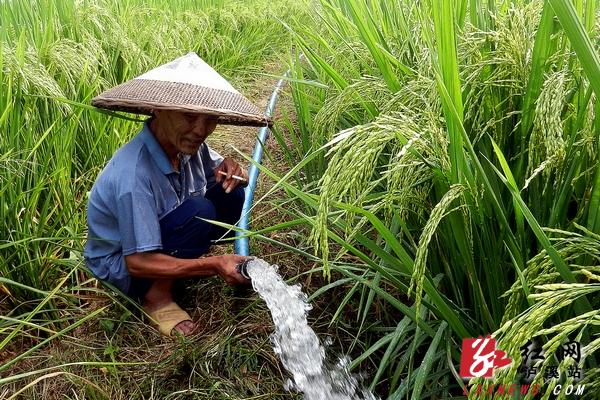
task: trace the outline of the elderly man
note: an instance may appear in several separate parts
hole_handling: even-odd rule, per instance
[[[218,275],[231,285],[247,283],[235,267],[246,258],[232,254],[206,257],[210,244],[231,233],[204,220],[215,220],[234,225],[239,218],[244,199],[243,185],[247,180],[247,173],[234,159],[221,157],[204,142],[220,122],[233,124],[256,125],[270,123],[259,111],[195,54],[191,53],[101,94],[92,103],[98,107],[150,114],[140,133],[116,152],[98,177],[91,191],[88,207],[88,239],[84,251],[87,265],[98,278],[111,283],[130,296],[138,299],[163,334],[190,334],[195,326],[189,315],[173,302],[172,289],[175,279]]]

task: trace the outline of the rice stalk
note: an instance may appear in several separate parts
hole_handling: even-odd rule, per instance
[[[370,124],[388,119],[398,132],[372,164],[373,173],[359,189],[365,192],[336,196],[350,184],[350,174],[305,183],[314,185],[321,195],[311,238],[313,247],[326,249],[326,223],[341,250],[333,255],[321,250],[322,263],[360,252],[363,264],[369,256],[389,271],[395,268],[394,254],[383,247],[392,241],[371,223],[375,216],[389,231],[394,223],[398,228],[394,238],[419,267],[388,281],[402,295],[415,292],[419,277],[443,277],[440,293],[465,310],[461,316],[474,332],[493,331],[541,301],[534,296],[542,289],[533,287],[547,284],[597,282],[597,247],[589,234],[565,234],[585,218],[597,231],[598,170],[597,113],[593,81],[597,80],[592,49],[580,44],[596,42],[599,30],[590,28],[589,12],[595,7],[578,2],[578,15],[587,15],[583,33],[570,11],[557,16],[557,1],[494,4],[477,1],[452,3],[432,2],[387,4],[385,17],[379,14],[382,5],[360,4],[370,10],[378,28],[369,33],[370,37],[385,36],[387,48],[412,72],[402,74],[402,85],[385,100],[365,90],[362,99],[378,104],[379,117],[355,122],[355,105],[346,102],[344,89],[367,74],[380,80],[386,71],[375,60],[364,60],[364,51],[354,51],[357,37],[351,12],[341,1],[329,1],[319,16],[326,26],[323,38],[306,40],[301,45],[310,48],[313,60],[327,60],[327,65],[316,62],[301,70],[322,83],[347,82],[323,96],[310,91],[298,95],[305,107],[299,123],[310,121],[312,131],[329,139],[329,158],[314,168],[330,175],[341,157],[352,150],[343,143],[361,148],[349,139]],[[433,223],[431,210],[446,196],[457,181],[462,184],[460,215],[450,212],[429,237],[423,236],[427,226]],[[596,305],[589,294],[577,297],[574,309],[566,299],[545,323],[568,320],[577,315],[587,315]],[[423,303],[430,312],[427,318],[439,317],[439,310]],[[350,104],[350,113],[338,113],[341,104]],[[363,208],[363,214],[348,206]],[[363,295],[357,304],[364,307]],[[572,7],[561,3],[558,8]]]
[[[331,139],[333,135],[338,129],[338,120],[343,119],[350,125],[355,125],[362,121],[367,121],[376,116],[370,114],[368,108],[365,107],[365,100],[373,105],[375,110],[379,109],[391,95],[387,89],[384,82],[374,77],[365,76],[356,82],[352,83],[340,91],[336,90],[331,90],[332,93],[328,93],[324,105],[315,116],[314,120],[315,130],[314,134],[316,148],[324,144]]]
[[[428,251],[429,244],[433,237],[439,225],[445,216],[456,209],[449,209],[453,202],[461,196],[465,189],[463,185],[453,185],[444,195],[440,201],[432,210],[420,236],[416,252],[414,267],[407,295],[415,294],[415,311],[418,316],[421,303],[423,286],[426,270]]]
[[[579,332],[576,336],[579,342],[582,337],[582,333],[591,327],[600,325],[600,314],[597,310],[593,310],[562,322],[550,328],[542,329],[546,322],[577,299],[583,296],[592,296],[600,290],[600,284],[556,283],[535,286],[536,292],[530,296],[534,303],[531,307],[519,315],[506,322],[493,334],[499,338],[501,348],[514,360],[520,360],[519,348],[531,339],[550,337],[542,346],[545,352],[545,360],[536,365],[541,368],[531,384],[542,384],[545,369],[553,362],[553,355],[567,338],[572,337],[572,332]],[[497,384],[509,384],[514,381],[518,372],[519,362],[513,362],[511,367],[500,371],[497,377]],[[567,358],[560,364],[559,369],[564,373],[571,360]],[[551,385],[546,393],[550,393],[553,387]],[[593,353],[586,353],[586,357],[591,357]]]
[[[546,179],[553,170],[561,168],[566,154],[566,147],[564,139],[562,117],[567,95],[566,87],[569,79],[565,71],[559,71],[551,74],[544,83],[536,104],[533,129],[529,143],[529,167],[531,176],[526,180],[525,189],[534,176],[542,172]]]

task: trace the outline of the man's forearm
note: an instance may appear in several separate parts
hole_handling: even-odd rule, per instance
[[[189,277],[210,276],[218,274],[221,262],[218,256],[193,259],[182,259],[170,256],[165,254],[152,252],[146,252],[142,253],[135,253],[124,257],[125,261],[130,274],[135,277],[153,279],[177,279]]]

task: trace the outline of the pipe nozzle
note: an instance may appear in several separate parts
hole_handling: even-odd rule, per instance
[[[243,261],[236,266],[236,270],[247,280],[251,280],[247,270],[248,264],[253,258],[247,258],[247,259]]]

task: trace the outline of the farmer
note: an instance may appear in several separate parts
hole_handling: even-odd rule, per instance
[[[157,325],[160,332],[166,335],[180,334],[189,335],[195,328],[192,318],[173,301],[172,290],[174,281],[183,278],[218,275],[231,285],[248,283],[235,268],[246,258],[231,254],[210,257],[204,256],[212,243],[233,233],[204,220],[215,220],[234,225],[239,219],[244,199],[243,187],[248,181],[247,173],[234,159],[222,157],[205,143],[206,138],[214,131],[218,123],[259,126],[271,123],[259,110],[194,53],[190,53],[103,93],[91,101],[97,107],[151,115],[137,135],[115,153],[98,177],[91,191],[87,211],[88,239],[84,249],[86,263],[97,278],[109,282],[128,295],[141,301],[143,307]]]

